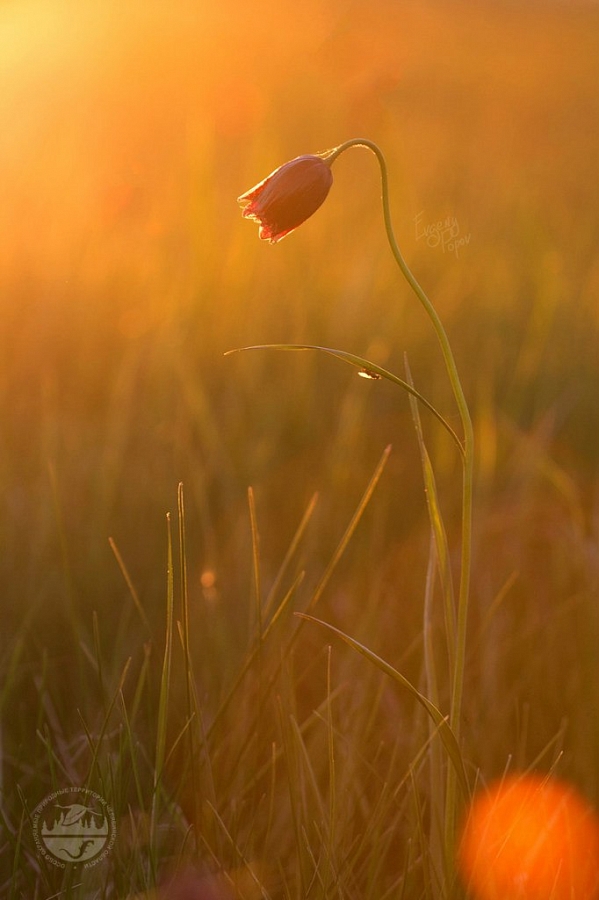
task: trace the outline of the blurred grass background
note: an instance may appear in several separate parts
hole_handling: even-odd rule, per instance
[[[314,491],[320,498],[288,576],[306,570],[299,607],[318,581],[387,443],[394,447],[377,491],[317,610],[420,683],[423,598],[429,535],[418,450],[406,397],[384,382],[365,382],[347,367],[318,355],[254,353],[223,358],[226,349],[270,341],[311,342],[364,355],[400,374],[407,352],[416,385],[456,425],[455,409],[431,328],[395,269],[385,242],[376,165],[363,150],[344,155],[335,166],[331,197],[314,218],[276,248],[258,242],[256,229],[241,219],[234,199],[286,159],[362,136],[379,142],[390,164],[393,212],[400,247],[447,325],[474,418],[478,444],[471,643],[466,689],[465,758],[488,775],[562,753],[561,770],[599,801],[596,650],[599,627],[598,339],[599,335],[599,10],[595,4],[305,0],[149,3],[5,1],[0,4],[0,378],[1,586],[5,804],[12,809],[16,784],[34,807],[52,783],[35,730],[60,733],[65,746],[76,746],[83,716],[93,720],[99,705],[98,666],[90,649],[99,641],[105,683],[115,688],[128,656],[138,672],[149,645],[162,647],[166,596],[167,510],[176,513],[178,483],[184,483],[191,638],[200,698],[208,719],[231,683],[253,629],[252,547],[246,488],[255,493],[263,591],[267,594]],[[339,710],[339,731],[381,693],[363,740],[411,743],[403,736],[402,703],[345,650],[335,647],[341,673],[357,697]],[[423,418],[454,552],[459,534],[459,462],[444,432]],[[307,715],[326,699],[326,634],[305,637],[319,673],[290,677]],[[416,217],[427,226],[450,216],[467,238],[457,255],[418,238]],[[108,538],[113,539],[148,621],[140,618]],[[75,751],[65,774],[76,784],[86,768]]]

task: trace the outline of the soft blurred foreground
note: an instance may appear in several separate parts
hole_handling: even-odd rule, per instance
[[[420,707],[371,662],[315,624],[292,615],[305,610],[355,638],[427,692],[433,679],[440,709],[448,710],[448,683],[442,605],[429,556],[430,534],[418,444],[406,396],[386,382],[360,379],[350,367],[321,355],[255,352],[223,357],[230,348],[280,341],[319,344],[357,353],[403,376],[406,353],[416,386],[458,428],[458,421],[434,334],[392,261],[383,233],[377,167],[366,151],[354,150],[336,162],[331,196],[313,218],[276,247],[258,242],[256,227],[242,220],[234,199],[284,161],[363,135],[381,144],[391,169],[393,215],[400,246],[447,326],[476,425],[475,550],[462,753],[469,777],[480,782],[512,769],[553,769],[599,804],[598,670],[599,509],[598,436],[599,330],[599,10],[596,5],[310,0],[115,3],[5,0],[0,5],[0,412],[2,682],[0,895],[10,897],[150,897],[169,879],[202,879],[201,897],[368,898],[441,896],[440,802],[432,758],[443,752]],[[31,837],[33,812],[48,794],[70,785],[89,786],[111,804],[118,827],[114,849],[97,866],[52,865]],[[460,459],[443,428],[421,411],[454,562],[459,560]],[[388,444],[393,446],[367,505],[360,502]]]

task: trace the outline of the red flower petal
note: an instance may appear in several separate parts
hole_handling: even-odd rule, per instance
[[[259,234],[260,238],[275,243],[295,229],[314,213],[326,199],[333,181],[332,173],[329,165],[321,157],[313,155],[304,155],[291,160],[275,170],[262,181],[238,198],[243,207],[243,216],[257,222],[260,226]]]

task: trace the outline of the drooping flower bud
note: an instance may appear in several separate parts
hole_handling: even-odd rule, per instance
[[[276,243],[300,225],[316,211],[326,199],[333,181],[331,169],[326,159],[316,155],[304,155],[293,159],[276,169],[261,182],[238,198],[238,202],[243,206],[243,216],[257,222],[260,226],[259,237],[272,243]]]

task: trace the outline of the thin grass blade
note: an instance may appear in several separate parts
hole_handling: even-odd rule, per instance
[[[357,368],[365,377],[377,379],[383,378],[401,387],[409,394],[425,406],[445,428],[456,444],[463,457],[464,451],[462,443],[454,430],[438,410],[421,394],[407,382],[388,370],[368,360],[348,352],[316,345],[300,344],[267,344],[263,345],[254,345],[227,351],[225,355],[252,350],[319,351],[341,360]]]
[[[461,788],[466,798],[469,794],[468,785],[463,762],[458,743],[445,717],[435,705],[415,688],[407,678],[371,650],[356,640],[330,624],[304,613],[295,613],[298,617],[317,624],[327,629],[336,635],[403,687],[422,705],[437,727],[439,734],[454,768]]]

